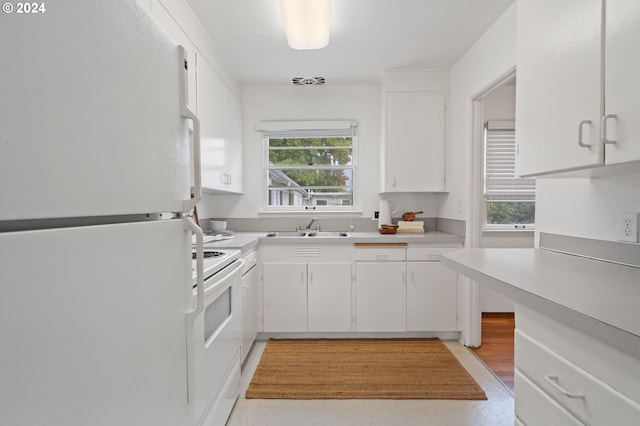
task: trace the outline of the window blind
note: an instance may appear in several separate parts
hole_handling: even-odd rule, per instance
[[[490,121],[485,124],[484,132],[485,148],[485,175],[484,190],[486,201],[491,202],[535,202],[535,178],[520,178],[516,176],[515,169],[516,146],[515,141],[515,126],[513,121]]]
[[[337,120],[335,121],[264,121],[256,124],[256,130],[261,132],[267,137],[281,138],[292,137],[346,137],[355,136],[355,132],[358,124],[356,120]]]

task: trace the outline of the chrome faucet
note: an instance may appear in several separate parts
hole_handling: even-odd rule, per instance
[[[307,225],[305,229],[306,230],[311,230],[311,225],[312,227],[314,223],[317,222],[317,218],[313,218]]]

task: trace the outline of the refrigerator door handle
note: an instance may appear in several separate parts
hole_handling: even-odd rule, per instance
[[[193,326],[196,316],[200,314],[204,309],[204,268],[203,245],[203,233],[201,229],[190,217],[182,215],[186,230],[193,232],[196,236],[196,307],[186,312],[187,344],[187,403],[195,399],[195,357],[193,345]]]
[[[194,185],[191,190],[192,194],[192,198],[183,201],[183,212],[190,212],[196,205],[201,198],[202,194],[201,165],[201,149],[200,126],[200,122],[197,116],[189,107],[187,102],[188,98],[188,58],[186,49],[180,45],[179,48],[180,65],[181,105],[181,114],[183,118],[192,120],[193,124],[193,166]]]

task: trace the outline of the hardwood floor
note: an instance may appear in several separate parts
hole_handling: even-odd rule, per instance
[[[513,393],[514,386],[514,339],[515,319],[513,313],[482,313],[482,347],[471,349],[496,375]]]

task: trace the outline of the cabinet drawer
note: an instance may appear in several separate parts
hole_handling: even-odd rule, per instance
[[[588,424],[600,425],[609,424],[635,424],[640,416],[640,404],[622,394],[589,373],[528,336],[520,330],[516,330],[515,341],[516,367],[539,387],[582,421]],[[516,387],[516,394],[519,401],[520,396]]]
[[[389,261],[405,261],[406,255],[406,248],[376,247],[372,247],[368,248],[355,248],[355,261],[376,261],[380,262]]]
[[[407,247],[407,261],[440,261],[440,257],[442,254],[458,249],[453,247]]]
[[[533,383],[524,376],[519,370],[514,371],[516,401],[515,402],[515,424],[527,426],[579,426],[583,424],[555,401],[548,396]]]

